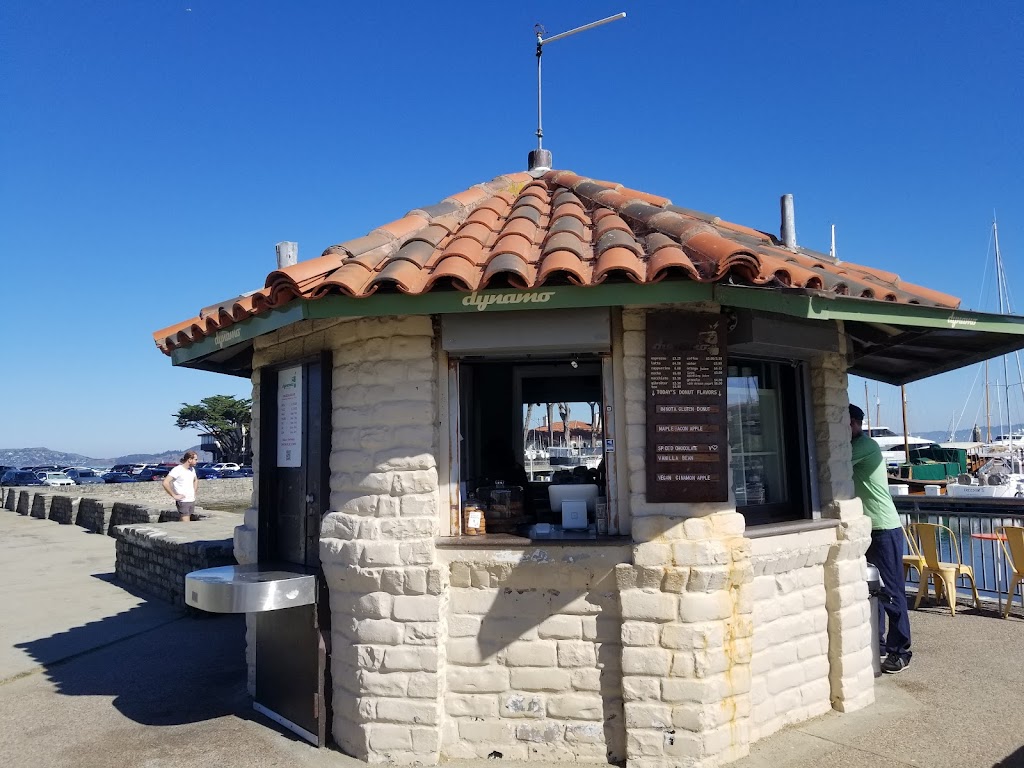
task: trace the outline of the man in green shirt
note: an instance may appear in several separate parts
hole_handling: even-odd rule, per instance
[[[909,618],[902,563],[904,544],[901,522],[889,492],[885,463],[879,445],[862,431],[864,411],[850,403],[849,408],[854,486],[856,495],[861,499],[864,511],[872,523],[871,542],[866,553],[866,560],[878,569],[882,584],[882,592],[879,598],[879,619],[880,647],[886,657],[880,666],[885,673],[898,673],[908,666],[912,655]],[[884,632],[888,615],[888,635]]]

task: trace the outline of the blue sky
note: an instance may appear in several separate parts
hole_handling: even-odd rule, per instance
[[[0,8],[0,224],[3,241],[0,447],[44,446],[98,457],[184,447],[195,441],[170,418],[180,405],[213,394],[250,395],[244,380],[176,368],[152,345],[151,332],[193,315],[202,307],[260,286],[275,264],[274,243],[298,240],[302,259],[500,173],[524,170],[536,123],[533,24],[541,21],[551,35],[625,9],[628,19],[551,44],[544,56],[544,132],[556,166],[668,196],[678,204],[777,232],[779,195],[795,194],[799,243],[827,252],[830,224],[836,224],[840,258],[898,272],[904,279],[961,296],[965,308],[995,309],[981,287],[993,210],[997,211],[1011,294],[1024,274],[1023,142],[1024,8],[1019,2],[680,2],[352,3],[239,0],[7,0]],[[911,429],[943,429],[970,389],[973,370],[911,386]],[[862,401],[863,383],[853,381],[850,394]],[[896,421],[899,396],[891,407],[882,420]]]

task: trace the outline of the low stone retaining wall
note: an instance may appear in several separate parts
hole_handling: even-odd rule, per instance
[[[235,563],[233,538],[234,528],[241,520],[239,515],[196,509],[192,522],[181,523],[176,509],[170,501],[155,505],[99,498],[69,496],[49,490],[9,488],[3,492],[3,507],[13,512],[66,525],[77,525],[92,532],[109,535],[116,540],[115,575],[122,584],[184,608],[184,577],[188,572]]]
[[[230,537],[217,540],[195,540],[194,535],[203,523],[168,523],[161,525],[123,525],[115,527],[112,534],[116,540],[116,559],[115,572],[119,581],[126,585],[185,608],[184,582],[186,574],[196,570],[234,564],[233,541]]]

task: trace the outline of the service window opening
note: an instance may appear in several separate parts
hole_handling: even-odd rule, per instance
[[[607,508],[602,389],[602,364],[599,356],[575,356],[537,361],[463,361],[459,367],[459,480],[462,505],[483,510],[487,533],[508,533],[529,536],[550,532],[598,533],[597,520]]]

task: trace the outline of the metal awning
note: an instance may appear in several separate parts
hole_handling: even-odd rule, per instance
[[[1024,317],[839,296],[800,289],[749,287],[679,281],[664,281],[653,284],[606,284],[592,287],[552,286],[537,291],[493,290],[477,292],[439,291],[417,296],[384,293],[364,298],[333,296],[313,301],[296,300],[281,309],[248,319],[191,345],[172,351],[173,364],[242,376],[250,376],[253,339],[299,321],[343,317],[519,311],[539,309],[610,306],[638,306],[677,303],[707,302],[830,323],[841,322],[846,332],[851,373],[895,385],[906,384],[1024,348]]]

